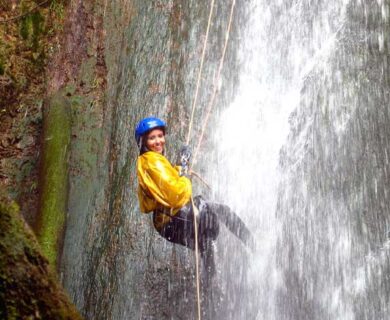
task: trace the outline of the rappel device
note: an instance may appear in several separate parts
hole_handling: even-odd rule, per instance
[[[181,176],[189,174],[188,173],[188,169],[189,161],[191,157],[192,153],[189,146],[186,145],[182,147],[180,151],[180,158],[181,170],[180,174]]]

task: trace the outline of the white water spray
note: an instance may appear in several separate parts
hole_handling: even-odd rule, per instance
[[[283,160],[282,149],[287,143],[287,136],[294,134],[289,131],[298,127],[291,113],[302,105],[309,105],[318,98],[311,92],[306,92],[305,88],[314,78],[343,77],[348,71],[335,69],[331,62],[335,59],[345,25],[348,21],[347,10],[354,5],[347,1],[331,1],[311,5],[304,1],[297,1],[292,4],[281,1],[276,4],[269,4],[262,1],[252,1],[251,17],[245,32],[240,56],[241,62],[240,85],[235,99],[221,115],[214,141],[217,151],[217,168],[210,173],[212,181],[218,181],[215,197],[233,207],[250,227],[257,240],[257,249],[248,266],[248,294],[238,299],[243,310],[238,315],[243,319],[286,319],[285,311],[280,311],[281,303],[277,301],[279,294],[290,295],[289,286],[277,258],[285,237],[281,219],[276,215],[281,186],[291,194],[297,192],[305,198],[314,197],[305,181],[293,186],[285,175],[296,170],[302,163],[315,119],[308,119],[305,126],[299,128],[299,137],[291,147],[296,160],[289,163],[290,168],[281,171],[279,164]],[[325,240],[332,249],[330,272],[338,274],[345,282],[332,281],[318,292],[316,279],[303,274],[316,266],[306,268],[304,260],[298,261],[298,268],[305,286],[306,294],[319,305],[318,313],[314,316],[315,308],[300,306],[298,312],[288,314],[289,319],[324,319],[330,316],[334,319],[359,319],[353,299],[358,290],[363,290],[365,282],[361,267],[354,270],[350,266],[353,241],[348,231],[338,221],[337,217],[329,216],[328,221],[329,228],[326,240],[314,233],[309,234],[313,238],[304,240],[299,236],[293,246],[304,247],[303,241],[314,241],[316,248]],[[319,88],[317,94],[325,96],[326,103],[319,106],[322,113],[329,112],[335,132],[339,137],[344,133],[357,106],[354,90],[349,83],[345,83],[349,105],[343,105],[337,95]],[[238,271],[242,261],[232,262],[232,250],[221,255],[223,269],[233,264]],[[335,200],[330,206],[335,213],[348,210],[346,204]],[[305,212],[315,221],[317,212]],[[331,153],[332,145],[323,147]],[[312,254],[317,254],[322,249],[315,249]],[[321,203],[324,199],[318,199],[316,203]],[[297,301],[306,298],[296,297]],[[335,84],[329,83],[329,89]],[[297,216],[291,219],[301,219]]]

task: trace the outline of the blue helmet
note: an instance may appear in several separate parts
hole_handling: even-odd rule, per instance
[[[162,120],[154,117],[148,117],[143,119],[138,123],[138,124],[135,130],[135,138],[137,142],[138,146],[140,143],[141,137],[149,131],[156,128],[163,128],[164,132],[167,124]]]

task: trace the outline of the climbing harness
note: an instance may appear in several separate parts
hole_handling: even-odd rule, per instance
[[[205,130],[218,92],[218,84],[220,80],[221,74],[223,68],[225,55],[228,43],[233,17],[234,9],[236,1],[232,0],[228,25],[226,33],[224,46],[216,77],[214,78],[212,95],[207,108],[206,117],[203,123],[201,134],[198,140],[192,163],[193,166],[195,164],[197,155],[203,139]],[[198,74],[197,81],[192,108],[191,115],[187,137],[186,144],[189,145],[191,132],[194,119],[194,115],[198,96],[203,67],[209,32],[212,20],[214,5],[215,0],[211,0],[211,4],[206,33],[203,45],[202,55]],[[201,320],[201,308],[200,289],[199,266],[199,252],[197,220],[199,213],[198,209],[194,203],[193,197],[191,195],[191,202],[194,214],[195,246],[196,279],[197,297],[198,320]]]

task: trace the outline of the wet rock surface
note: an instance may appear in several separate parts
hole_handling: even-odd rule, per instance
[[[195,318],[196,308],[193,253],[184,248],[174,247],[161,238],[153,228],[150,216],[140,214],[136,194],[137,182],[135,174],[135,164],[138,153],[133,136],[134,127],[141,117],[156,115],[166,119],[169,127],[169,144],[167,155],[171,159],[185,138],[203,42],[209,10],[208,6],[192,1],[173,1],[168,3],[118,0],[109,3],[103,2],[90,6],[81,6],[75,1],[73,11],[84,10],[91,18],[91,25],[103,18],[104,24],[104,46],[102,51],[107,71],[107,85],[103,103],[94,103],[90,95],[84,94],[74,98],[73,106],[75,123],[71,149],[69,202],[68,215],[61,269],[62,279],[73,300],[87,318],[96,319],[115,319],[138,318],[152,319]],[[218,5],[207,56],[200,105],[206,105],[222,49],[230,6]],[[221,100],[234,94],[234,84],[235,52],[232,44],[228,51],[226,71],[223,75],[226,85],[220,94]],[[205,305],[213,305],[211,295],[204,295]],[[238,29],[233,29],[231,36],[233,42],[238,38]],[[201,107],[197,109],[196,117],[200,119],[204,114]],[[200,131],[201,122],[196,120],[194,132]],[[240,9],[238,5],[236,17],[243,20]],[[99,29],[92,32],[92,45]],[[75,19],[70,22],[74,29],[79,20]],[[89,69],[86,64],[80,71]]]

